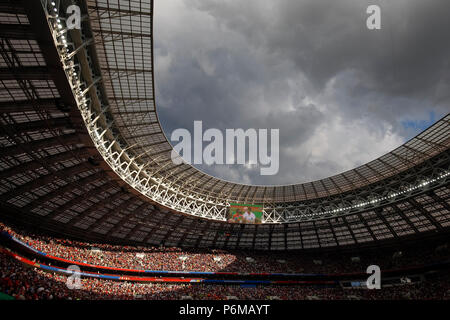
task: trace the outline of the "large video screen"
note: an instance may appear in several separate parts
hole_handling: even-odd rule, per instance
[[[261,224],[262,222],[263,210],[263,206],[261,205],[236,204],[231,203],[230,206],[227,217],[227,221],[230,223],[257,224]]]

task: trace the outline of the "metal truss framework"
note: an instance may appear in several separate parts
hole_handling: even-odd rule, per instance
[[[172,148],[166,139],[159,124],[155,106],[153,84],[153,59],[146,63],[145,57],[152,58],[153,2],[148,0],[123,2],[88,0],[85,7],[90,21],[90,28],[71,32],[73,53],[60,41],[66,41],[56,27],[51,11],[48,15],[56,45],[60,47],[61,58],[65,65],[69,80],[77,84],[78,88],[73,88],[74,94],[79,96],[79,108],[95,146],[114,172],[135,189],[153,201],[175,211],[209,219],[225,221],[229,202],[261,203],[264,207],[263,223],[285,223],[340,215],[356,209],[360,210],[374,202],[390,201],[427,181],[445,183],[448,170],[425,161],[431,157],[447,151],[450,143],[448,124],[450,117],[445,118],[428,130],[396,150],[366,165],[333,177],[308,184],[274,187],[247,186],[229,183],[206,175],[186,164],[175,166],[170,157]],[[426,178],[418,174],[412,182],[408,175],[402,180],[405,172],[425,162],[430,165],[433,173]],[[79,64],[79,73],[71,66]],[[387,184],[389,188],[378,188]],[[46,9],[52,9],[47,3]],[[72,73],[77,74],[74,80]]]
[[[52,12],[51,2],[42,1],[47,15],[18,1],[2,1],[0,8],[10,8],[0,15],[0,22],[11,27],[2,28],[0,68],[8,72],[0,80],[1,151],[0,156],[0,202],[6,211],[15,212],[15,218],[36,223],[45,228],[86,239],[143,244],[274,250],[320,248],[377,242],[387,239],[401,240],[404,236],[447,230],[450,225],[448,179],[449,161],[449,135],[448,116],[428,130],[387,156],[347,173],[309,184],[279,187],[262,187],[231,184],[205,175],[194,168],[182,166],[175,168],[165,155],[166,141],[158,122],[151,90],[146,93],[125,91],[124,84],[135,89],[137,81],[153,88],[153,66],[147,67],[134,61],[132,67],[118,63],[121,53],[131,40],[135,50],[127,53],[126,58],[142,51],[144,56],[152,55],[151,30],[144,30],[140,21],[152,24],[152,1],[86,1],[82,9],[85,15],[82,32],[58,27],[58,19]],[[265,225],[232,225],[223,222],[228,201],[265,203]],[[61,12],[71,1],[55,1]],[[48,18],[39,26],[40,16]],[[380,163],[390,170],[380,170]],[[109,28],[101,21],[109,21]],[[138,152],[139,148],[147,149],[142,153]],[[375,171],[384,173],[375,177]],[[117,48],[114,52],[107,45]],[[28,32],[12,32],[22,29]]]

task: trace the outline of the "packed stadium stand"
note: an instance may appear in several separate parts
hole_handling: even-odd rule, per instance
[[[298,252],[286,254],[280,253],[269,256],[256,252],[192,249],[185,252],[179,248],[118,246],[80,242],[17,231],[1,223],[3,249],[0,253],[2,260],[0,291],[19,299],[180,299],[188,297],[194,299],[265,299],[293,300],[304,299],[317,300],[356,299],[450,299],[450,287],[448,269],[450,265],[450,250],[444,239],[410,246],[403,251],[384,250],[319,253],[307,254]],[[371,264],[378,264],[383,270],[384,289],[375,292],[364,288],[361,284],[365,277],[364,269]],[[82,290],[69,290],[66,284],[68,275],[66,267],[76,265],[82,269]]]
[[[161,129],[155,104],[153,62],[153,0],[79,0],[82,18],[81,29],[68,29],[62,16],[74,1],[0,0],[0,176],[1,266],[0,292],[17,299],[247,299],[450,299],[448,238],[450,229],[450,114],[402,146],[371,162],[346,172],[313,182],[281,186],[257,186],[232,183],[210,176],[187,164],[175,164],[171,158],[172,147]],[[230,203],[261,204],[262,224],[231,224],[226,218]],[[372,264],[379,265],[383,273],[383,291],[357,288],[367,276],[366,267]],[[71,290],[66,287],[67,265],[77,265],[84,271],[81,290]]]

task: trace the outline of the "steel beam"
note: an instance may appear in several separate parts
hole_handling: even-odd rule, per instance
[[[17,24],[0,24],[0,38],[5,38],[15,40],[32,40],[36,39],[35,31],[33,29],[31,25]]]
[[[35,109],[43,109],[51,112],[58,111],[62,111],[64,108],[61,101],[58,99],[38,99],[34,100],[28,100],[12,101],[8,101],[0,102],[0,113],[11,113],[28,112],[32,112],[37,110]]]
[[[0,201],[5,201],[14,198],[19,195],[32,191],[37,188],[41,187],[50,183],[54,182],[57,177],[65,179],[65,178],[74,176],[82,172],[92,170],[86,163],[80,163],[64,169],[60,170],[55,173],[50,173],[46,175],[30,181],[22,185],[17,186],[16,188],[9,191],[1,195],[0,196]]]
[[[16,156],[20,154],[26,153],[28,151],[36,151],[44,149],[53,146],[63,146],[68,147],[68,146],[80,143],[80,139],[79,135],[75,134],[69,134],[65,135],[59,136],[39,140],[35,140],[31,142],[21,144],[2,148],[2,156]]]

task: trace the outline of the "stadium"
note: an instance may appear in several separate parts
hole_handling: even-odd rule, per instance
[[[155,101],[153,22],[153,0],[54,0],[1,0],[0,5],[1,80],[0,224],[1,266],[0,293],[4,299],[31,300],[127,300],[132,299],[147,300],[386,300],[415,299],[448,300],[450,296],[450,250],[448,242],[450,231],[450,114],[445,116],[406,143],[377,159],[345,172],[308,183],[268,186],[239,184],[214,177],[186,163],[175,164],[171,159],[172,147],[161,126]],[[80,7],[81,28],[69,28],[63,16],[74,3]],[[381,290],[367,288],[368,267],[376,265],[381,271]],[[231,220],[242,207],[257,211],[257,224]],[[70,288],[67,280],[80,275],[80,288]]]

